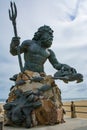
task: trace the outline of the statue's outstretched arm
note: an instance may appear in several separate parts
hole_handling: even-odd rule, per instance
[[[49,58],[48,58],[53,67],[57,70],[61,70],[61,69],[65,71],[73,71],[73,73],[76,73],[76,70],[72,67],[68,66],[70,65],[59,63],[56,57],[54,52],[53,51],[49,49],[50,54]]]
[[[49,60],[50,62],[56,70],[58,70],[54,75],[54,79],[58,79],[62,80],[66,83],[70,82],[68,81],[73,81],[77,80],[77,84],[78,83],[83,81],[83,75],[79,73],[77,73],[77,71],[73,68],[69,66],[66,64],[62,64],[58,62],[56,57],[53,51],[51,50],[49,50],[50,52]]]
[[[62,64],[58,62],[57,57],[56,59],[55,53],[51,50],[49,48],[50,56],[48,58],[53,67],[57,70],[60,70],[62,68]]]

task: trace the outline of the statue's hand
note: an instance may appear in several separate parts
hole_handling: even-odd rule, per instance
[[[79,73],[77,73],[77,71],[73,68],[65,64],[60,64],[62,65],[61,69],[57,71],[54,75],[54,79],[58,79],[62,80],[66,83],[70,82],[68,81],[73,81],[77,80],[77,84],[78,83],[83,81],[83,75]]]
[[[69,66],[65,64],[63,64],[61,70],[63,71],[67,71],[72,74],[73,72],[73,74],[77,73],[76,69],[74,69],[74,68]]]
[[[11,42],[11,46],[12,48],[17,47],[20,43],[20,37],[13,37]]]
[[[74,74],[77,73],[76,69],[72,67],[70,67],[70,71]]]

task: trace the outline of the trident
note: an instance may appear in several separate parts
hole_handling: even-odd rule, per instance
[[[15,2],[14,3],[10,2],[11,11],[9,8],[9,18],[12,22],[14,33],[15,37],[18,37],[17,33],[16,20],[17,14],[17,10]],[[22,59],[21,60],[20,50],[20,46],[18,44],[17,49],[18,61],[19,61],[20,71],[23,72]]]

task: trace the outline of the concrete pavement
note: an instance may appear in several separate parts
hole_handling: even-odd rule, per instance
[[[65,117],[65,120],[66,122],[62,124],[58,124],[53,126],[41,126],[30,128],[30,130],[40,130],[38,129],[43,130],[87,130],[87,119],[78,118],[74,118],[72,119],[69,117]],[[4,126],[4,129],[2,130],[25,130],[28,128],[24,128],[22,127],[23,128],[14,127],[10,127]]]

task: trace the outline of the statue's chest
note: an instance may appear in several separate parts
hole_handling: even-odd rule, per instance
[[[28,50],[28,52],[32,54],[33,55],[39,55],[44,57],[48,57],[50,54],[48,50],[43,48],[42,48],[36,44],[34,44],[30,46]]]

